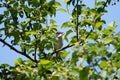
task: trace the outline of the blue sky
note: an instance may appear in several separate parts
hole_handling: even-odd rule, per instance
[[[24,59],[27,59],[25,57],[19,54],[18,54],[6,46],[3,47],[3,45],[0,41],[0,64],[7,63],[11,65],[15,64],[14,63],[14,60],[20,57]],[[116,32],[119,32],[120,30],[120,9],[119,11],[120,7],[120,2],[118,3],[116,4],[118,5],[112,6],[107,7],[108,13],[107,13],[103,16],[103,20],[104,18],[107,22],[106,24],[107,26],[110,22],[115,21],[117,22],[115,23],[119,26],[116,28]],[[67,13],[62,13],[58,12],[55,18],[56,22],[57,20],[57,25],[60,26],[62,25],[62,23],[70,19],[69,18],[69,17]],[[93,5],[91,4],[93,3],[88,0],[84,0],[88,2],[85,3],[88,4],[91,8]],[[65,30],[60,28],[60,27],[57,29],[63,30],[61,31],[65,32]],[[65,7],[65,3],[62,2],[63,7]],[[4,9],[0,9],[1,10],[2,10],[0,13],[4,11]],[[1,24],[0,27],[1,29]],[[61,1],[63,0],[59,0]],[[93,1],[95,0],[91,0]]]

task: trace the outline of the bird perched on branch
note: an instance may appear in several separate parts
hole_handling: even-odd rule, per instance
[[[63,32],[57,31],[56,34],[56,39],[57,41],[54,45],[54,47],[55,51],[61,48],[62,48],[63,44],[63,42],[62,38]]]

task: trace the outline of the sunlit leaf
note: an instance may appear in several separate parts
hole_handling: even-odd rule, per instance
[[[32,70],[33,70],[30,65],[29,67],[28,65],[27,69]]]
[[[50,63],[52,61],[45,59],[41,59],[40,62],[40,64],[45,65]]]
[[[120,68],[120,61],[114,61],[113,64],[115,67]]]
[[[71,0],[65,0],[66,4],[67,3]]]
[[[95,21],[98,20],[99,20],[99,18],[104,14],[100,13],[102,14],[98,13],[97,14],[96,16],[95,14]]]
[[[67,31],[64,36],[65,39],[68,43],[68,35],[72,33],[73,31],[71,29]]]
[[[105,69],[109,66],[109,61],[102,61],[100,64],[100,68]]]
[[[103,39],[103,43],[106,44],[107,44],[114,40],[112,37],[107,37]]]
[[[27,25],[27,23],[25,22],[21,22],[21,24],[20,22],[21,26],[26,27]]]
[[[62,24],[62,28],[71,28],[75,27],[75,23],[74,25],[73,23],[68,21],[69,22],[66,22]]]
[[[100,1],[98,2],[94,5],[99,6],[100,6],[100,7],[105,5],[105,2],[104,1]]]
[[[120,69],[117,70],[117,75],[116,75],[119,79],[120,77]]]
[[[91,32],[90,36],[87,38],[92,40],[93,38],[94,40],[97,39],[97,35],[96,32]],[[88,34],[89,34],[89,33],[88,32]]]
[[[107,71],[103,70],[102,70],[100,75],[104,78],[108,77],[107,76]]]
[[[16,64],[22,64],[23,62],[22,58],[19,58],[13,62]]]
[[[111,22],[108,26],[108,28],[111,32],[112,31],[116,28],[115,22]]]
[[[51,19],[50,18],[50,22],[51,24],[55,24],[57,22],[55,20]]]
[[[95,25],[95,26],[97,29],[101,29],[103,24],[103,22],[97,22]]]
[[[64,51],[62,53],[61,51],[62,57],[64,57],[65,58],[69,53],[70,52]]]
[[[58,2],[55,2],[55,5],[53,5],[57,7],[60,6],[62,5]]]
[[[64,12],[65,12],[67,11],[63,8],[58,8],[57,11]]]
[[[84,20],[81,21],[81,26],[89,25],[93,25],[93,21],[88,19]]]
[[[28,35],[36,35],[38,33],[35,31],[29,31],[24,34]]]

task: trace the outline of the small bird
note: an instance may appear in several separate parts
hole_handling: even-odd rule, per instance
[[[63,44],[63,42],[62,38],[63,32],[57,31],[56,34],[56,39],[57,41],[54,45],[54,47],[55,51],[61,48],[62,48]]]

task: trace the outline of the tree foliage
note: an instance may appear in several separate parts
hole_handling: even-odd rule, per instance
[[[120,34],[113,34],[117,26],[114,21],[107,25],[109,26],[103,26],[106,24],[106,20],[102,19],[102,15],[109,12],[105,9],[111,5],[115,5],[120,0],[94,0],[94,7],[92,8],[88,6],[81,0],[64,0],[65,5],[66,3],[66,8],[62,8],[62,5],[59,0],[17,0],[19,1],[13,0],[1,0],[0,4],[0,8],[4,9],[3,13],[0,14],[0,41],[3,45],[7,46],[17,53],[22,55],[28,58],[28,60],[22,60],[22,58],[18,58],[18,59],[14,61],[15,65],[11,66],[8,64],[0,64],[0,79],[5,80],[9,79],[11,80],[15,79],[20,80],[22,79],[27,80],[96,80],[98,79],[103,80],[116,79],[120,79],[120,58],[119,60],[120,50],[119,44],[120,38]],[[54,19],[58,11],[67,13],[70,15],[70,19],[62,24],[61,28],[66,29],[64,36],[64,40],[69,44],[58,50],[54,51],[53,45],[51,44],[56,43],[56,39],[54,37],[58,27],[57,23]],[[71,6],[72,10],[68,8]],[[60,56],[56,56],[57,53]],[[70,48],[69,51],[66,49]],[[70,55],[72,56],[67,56]]]

